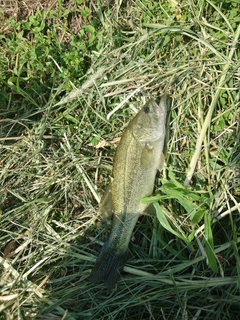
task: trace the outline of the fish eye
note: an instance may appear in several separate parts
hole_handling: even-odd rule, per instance
[[[150,112],[150,108],[148,107],[144,107],[143,110],[145,114],[148,114]]]

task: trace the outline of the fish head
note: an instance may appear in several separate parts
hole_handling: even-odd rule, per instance
[[[167,96],[162,96],[159,102],[154,100],[155,99],[150,99],[133,119],[130,128],[131,126],[132,133],[136,140],[143,143],[152,142],[160,139],[165,137],[165,127],[167,111]]]

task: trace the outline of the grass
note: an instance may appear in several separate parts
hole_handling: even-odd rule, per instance
[[[0,319],[195,319],[237,319],[240,311],[239,279],[240,269],[239,249],[240,149],[239,118],[239,8],[237,2],[199,1],[186,0],[179,3],[171,1],[157,2],[152,1],[120,2],[110,5],[92,2],[72,1],[55,1],[49,9],[42,0],[43,11],[35,9],[22,19],[1,16],[0,53],[0,226]],[[140,217],[135,229],[130,246],[131,255],[116,289],[108,293],[103,286],[89,283],[87,278],[102,244],[108,237],[109,231],[101,222],[98,211],[99,200],[109,182],[114,152],[125,125],[129,119],[149,96],[157,97],[164,93],[171,95],[172,101],[168,119],[164,171],[157,176],[154,195],[143,201],[154,202],[157,215]]]

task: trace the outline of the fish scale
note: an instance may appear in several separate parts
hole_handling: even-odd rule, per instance
[[[137,114],[129,123],[123,134],[118,146],[114,157],[111,187],[110,199],[112,203],[113,218],[111,230],[108,241],[104,244],[100,253],[96,261],[89,278],[91,282],[99,283],[103,282],[106,288],[111,289],[116,285],[128,256],[128,248],[132,233],[139,216],[144,213],[147,205],[142,203],[141,199],[152,194],[157,170],[161,169],[164,158],[162,152],[164,144],[165,134],[165,126],[167,110],[167,97],[163,96],[158,105],[154,99],[149,100]],[[103,200],[104,204],[107,201]]]

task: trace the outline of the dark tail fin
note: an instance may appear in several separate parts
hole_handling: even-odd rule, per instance
[[[116,249],[112,249],[109,243],[110,242],[106,242],[102,248],[100,253],[91,272],[89,279],[90,281],[95,283],[99,283],[103,282],[106,288],[111,289],[114,287],[118,280],[123,269],[125,263],[127,259],[128,253],[127,251],[123,252],[117,252]]]

